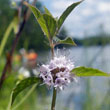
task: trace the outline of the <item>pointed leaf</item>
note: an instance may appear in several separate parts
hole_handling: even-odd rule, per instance
[[[75,68],[70,72],[76,75],[77,76],[82,77],[95,76],[103,76],[110,77],[110,74],[108,74],[104,72],[97,69],[85,67],[79,67]]]
[[[12,105],[17,95],[22,91],[28,87],[32,85],[37,83],[38,85],[41,81],[41,79],[36,77],[29,77],[31,78],[27,78],[23,80],[19,83],[18,83],[12,92],[12,100],[11,105]]]
[[[25,3],[28,7],[29,5],[29,7],[33,13],[39,24],[41,28],[45,35],[49,38],[49,37],[53,37],[55,33],[56,29],[56,21],[53,17],[48,14],[41,14],[39,10],[35,7],[27,3]]]
[[[79,1],[79,2],[74,3],[67,8],[60,17],[58,21],[58,30],[59,30],[65,20],[75,7],[81,3],[83,1]]]
[[[69,37],[65,38],[67,39],[61,40],[60,39],[56,37],[56,44],[69,44],[70,45],[77,46],[75,42]]]
[[[31,5],[27,3],[26,2],[27,7],[28,5],[29,7],[37,20],[42,30],[47,37],[49,36],[48,33],[48,31],[45,24],[45,20],[44,20],[43,16],[38,9]]]
[[[52,15],[49,10],[45,7],[44,6],[45,12],[45,13],[51,16],[52,16]]]
[[[52,37],[53,37],[56,31],[56,25],[57,27],[56,22],[56,20],[54,18],[47,14],[43,14],[44,19],[45,21],[46,27],[48,30],[49,36]]]

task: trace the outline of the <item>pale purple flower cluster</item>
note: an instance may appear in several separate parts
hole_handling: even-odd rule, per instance
[[[54,86],[56,89],[60,89],[60,90],[64,89],[65,86],[69,83],[74,80],[76,80],[75,77],[72,77],[70,71],[74,68],[74,64],[68,59],[67,60],[65,56],[60,56],[58,57],[53,57],[55,58],[51,60],[49,64],[45,65],[42,65],[40,68],[40,77],[43,79],[44,83],[50,87]]]

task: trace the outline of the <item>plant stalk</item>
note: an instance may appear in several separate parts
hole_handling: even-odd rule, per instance
[[[30,96],[37,86],[37,84],[33,85],[32,87],[28,92],[23,98],[24,99],[20,99],[22,100],[11,110],[16,110],[26,99]]]
[[[51,49],[52,55],[52,60],[54,57],[54,49],[53,48]]]
[[[52,56],[52,60],[54,57],[54,45],[51,39],[49,40],[51,49]]]
[[[57,93],[57,91],[54,87],[53,90],[53,95],[52,99],[51,110],[55,110],[56,99]]]
[[[51,110],[55,110],[56,98],[57,94],[57,90],[53,87],[53,95],[52,99]],[[54,57],[54,45],[51,39],[50,40],[50,44],[52,56],[52,60]]]

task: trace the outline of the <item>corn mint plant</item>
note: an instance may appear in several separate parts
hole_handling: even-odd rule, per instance
[[[28,6],[34,15],[42,30],[47,38],[51,49],[52,57],[51,61],[47,64],[43,64],[40,68],[40,70],[39,77],[30,77],[23,80],[18,84],[15,87],[12,92],[12,96],[11,105],[12,105],[18,94],[26,88],[34,84],[38,84],[36,85],[42,84],[42,83],[47,85],[49,87],[53,88],[53,94],[51,106],[51,110],[55,110],[56,99],[58,90],[63,90],[68,83],[70,83],[73,81],[77,81],[76,76],[79,77],[98,76],[104,76],[109,77],[110,75],[97,69],[85,67],[75,67],[73,62],[69,59],[65,58],[67,57],[63,55],[59,56],[57,56],[54,51],[54,47],[59,44],[66,44],[76,46],[75,42],[70,38],[68,37],[64,40],[60,40],[57,36],[61,27],[68,16],[82,1],[80,1],[75,3],[74,3],[68,7],[58,19],[54,18],[47,8],[45,6],[45,13],[41,13],[37,8],[25,2],[25,5]]]

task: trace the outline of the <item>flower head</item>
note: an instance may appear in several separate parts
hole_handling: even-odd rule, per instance
[[[74,64],[70,61],[72,60],[67,59],[65,56],[61,56],[57,57],[55,55],[54,59],[53,59],[49,62],[50,63],[46,65],[42,65],[40,68],[40,77],[43,79],[44,83],[50,87],[52,86],[56,88],[56,89],[60,89],[60,90],[64,89],[65,86],[69,83],[75,79],[75,77],[72,77],[70,71],[74,68]]]

